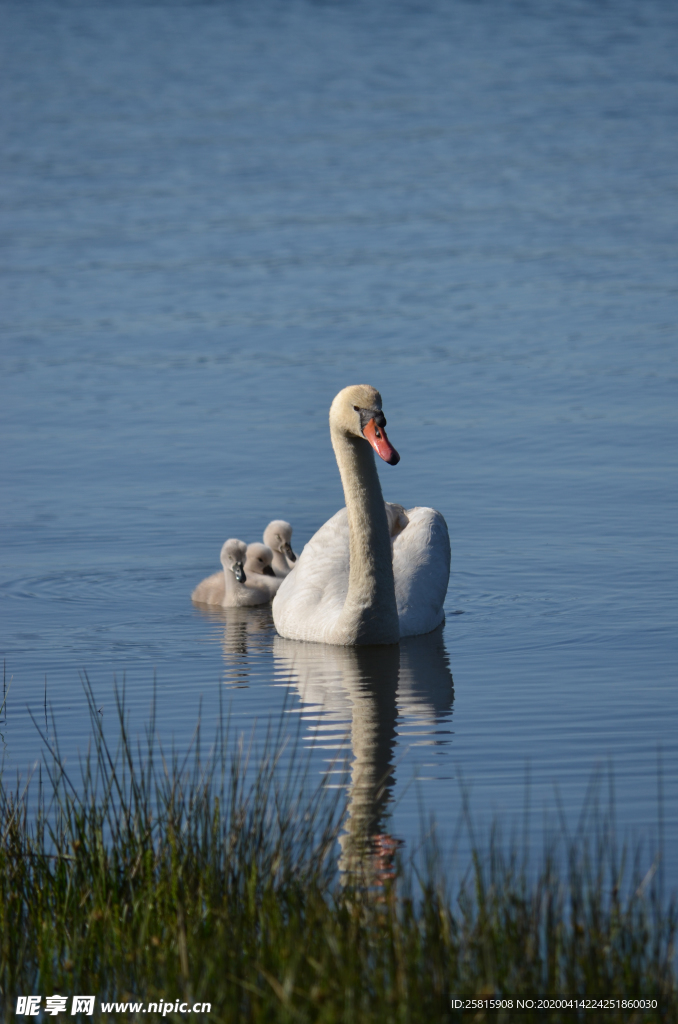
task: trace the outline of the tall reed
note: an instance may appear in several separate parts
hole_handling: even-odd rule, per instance
[[[477,844],[467,876],[453,888],[440,855],[430,842],[422,869],[399,862],[393,876],[376,884],[367,861],[364,876],[338,879],[337,850],[344,806],[341,790],[312,786],[301,754],[283,750],[282,733],[271,733],[266,748],[255,756],[220,722],[214,745],[204,754],[198,729],[190,756],[164,755],[151,721],[143,749],[134,748],[119,700],[119,744],[111,750],[92,702],[93,745],[74,780],[54,745],[31,787],[0,787],[0,991],[6,1020],[12,1019],[17,994],[94,994],[102,1000],[210,1002],[209,1021],[323,1022],[562,1021],[678,1021],[674,942],[677,922],[675,903],[662,898],[657,880],[615,846],[607,827],[548,842],[540,867],[531,869],[518,844],[504,843],[496,829],[483,848]],[[494,1015],[450,1009],[452,999],[499,997],[511,999],[546,995],[657,999],[657,1009],[541,1012],[511,1008]],[[147,1022],[155,1016],[146,1012],[135,1016]]]

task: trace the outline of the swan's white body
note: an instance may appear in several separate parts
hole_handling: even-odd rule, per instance
[[[330,429],[347,505],[327,522],[305,547],[292,574],[284,579],[273,604],[274,623],[279,634],[289,639],[346,645],[396,643],[402,637],[429,633],[444,621],[443,605],[449,580],[450,548],[447,528],[443,515],[431,508],[418,507],[406,512],[407,525],[392,538],[387,515],[370,443],[384,459],[393,463],[399,459],[385,436],[380,394],[365,385],[345,389],[335,398],[330,411]]]
[[[350,546],[347,508],[343,508],[322,526],[305,546],[294,571],[284,582],[277,595],[273,607],[274,622],[280,635],[290,639],[335,642],[328,638],[345,605],[350,575]],[[443,515],[431,508],[417,507],[406,512],[409,522],[405,529],[393,538],[393,570],[399,637],[414,636],[431,632],[444,621],[443,605],[449,580],[450,554],[448,531]]]

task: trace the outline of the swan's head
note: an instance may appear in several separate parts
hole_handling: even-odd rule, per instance
[[[382,402],[380,392],[368,385],[354,385],[343,389],[333,400],[330,410],[330,426],[346,434],[364,438],[382,459],[391,465],[397,464],[401,458],[388,440],[385,432],[386,420],[382,410]]]
[[[248,573],[258,574],[262,574],[275,577],[275,573],[272,567],[273,553],[271,549],[268,545],[260,543],[253,543],[247,546],[246,553],[245,571]]]
[[[247,546],[244,542],[236,539],[228,539],[224,544],[221,551],[221,562],[224,570],[232,571],[237,581],[242,583],[246,582],[246,575],[243,567],[246,558]]]
[[[296,556],[293,551],[291,545],[292,527],[288,522],[280,520],[274,520],[269,524],[264,532],[263,538],[264,544],[269,546],[273,551],[277,551],[283,554],[293,562],[296,561]]]

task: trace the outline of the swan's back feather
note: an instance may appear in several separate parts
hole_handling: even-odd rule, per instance
[[[441,513],[429,507],[416,507],[405,512],[409,521],[405,529],[395,537],[393,544],[393,566],[400,635],[402,637],[419,635],[430,632],[444,621],[443,606],[448,587],[450,568],[450,545],[447,525]]]

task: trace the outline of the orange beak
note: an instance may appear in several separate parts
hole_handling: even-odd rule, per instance
[[[363,429],[363,434],[378,455],[387,463],[391,465],[396,465],[400,460],[400,456],[390,443],[386,435],[384,428],[377,426],[374,419],[370,419]]]

